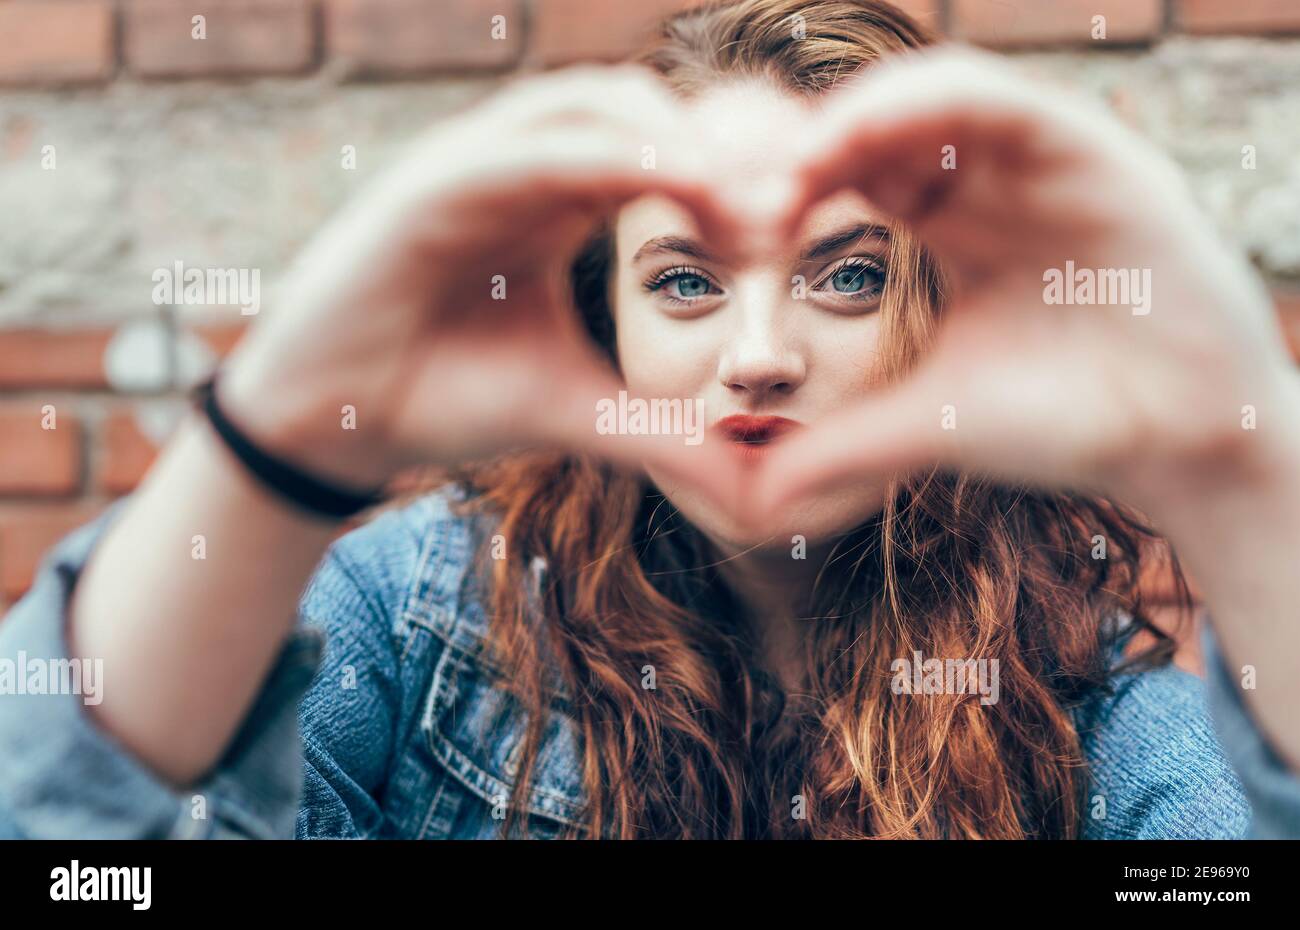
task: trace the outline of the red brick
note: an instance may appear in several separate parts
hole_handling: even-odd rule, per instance
[[[315,55],[315,20],[310,0],[209,0],[197,5],[168,0],[127,0],[124,10],[125,56],[128,69],[138,75],[156,77],[225,76],[296,73],[311,68]],[[206,16],[206,39],[192,39],[194,15]]]
[[[1162,27],[1163,8],[1161,0],[1004,0],[952,0],[950,15],[950,31],[955,38],[990,46],[1012,46],[1066,44],[1100,44],[1103,40],[1092,39],[1092,18],[1098,14],[1106,17],[1106,42],[1135,42],[1153,40]]]
[[[618,60],[633,52],[650,36],[658,22],[669,14],[698,4],[699,0],[644,0],[638,3],[611,3],[606,0],[534,0],[526,61],[536,65],[556,65],[582,60]]]
[[[458,70],[499,69],[512,66],[519,58],[524,32],[523,0],[458,0],[454,3],[430,3],[426,0],[327,0],[325,11],[327,54],[344,63],[350,73],[384,75]],[[505,16],[505,38],[493,39],[493,16]]]
[[[136,487],[155,459],[158,451],[151,440],[140,430],[135,417],[128,409],[111,413],[104,423],[98,464],[96,470],[96,486],[104,492],[115,495],[128,493]]]
[[[28,590],[43,556],[52,545],[74,529],[91,519],[102,510],[104,505],[79,501],[59,504],[34,504],[12,505],[0,508],[0,596],[15,600]]]
[[[104,353],[112,335],[112,329],[80,329],[66,330],[15,329],[0,331],[0,388],[54,387],[61,388],[103,388],[107,386],[103,362]]]
[[[81,484],[82,435],[81,426],[70,405],[55,405],[55,429],[42,429],[42,408],[47,401],[32,400],[21,402],[9,401],[0,407],[0,495],[60,496],[75,493]]]
[[[1179,28],[1191,33],[1249,33],[1258,34],[1281,33],[1300,33],[1300,4],[1293,0],[1175,0],[1175,22]]]
[[[219,358],[223,358],[229,354],[250,328],[250,324],[245,323],[232,325],[197,325],[192,328],[192,332],[200,338]]]
[[[101,81],[110,77],[115,67],[113,9],[110,0],[5,0],[0,6],[0,84],[57,84]]]

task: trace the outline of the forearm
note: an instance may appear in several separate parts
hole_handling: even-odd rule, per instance
[[[162,776],[179,786],[193,782],[215,763],[239,726],[293,623],[301,590],[337,529],[336,524],[306,516],[282,504],[245,472],[205,421],[193,415],[184,422],[126,508],[97,547],[79,581],[70,610],[68,637],[74,656],[103,660],[105,682],[102,703],[86,708],[101,725]]]
[[[1230,673],[1242,688],[1245,701],[1271,745],[1294,771],[1300,770],[1300,616],[1300,377],[1288,372],[1276,410],[1289,421],[1261,425],[1257,452],[1239,473],[1239,480],[1217,481],[1213,487],[1182,487],[1172,479],[1167,496],[1151,509],[1153,516],[1169,537],[1184,564],[1201,589]],[[1247,668],[1253,669],[1253,687],[1245,687]]]

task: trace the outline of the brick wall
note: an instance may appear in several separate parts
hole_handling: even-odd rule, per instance
[[[248,322],[235,308],[158,308],[151,300],[150,270],[179,261],[212,267],[260,267],[271,281],[304,238],[415,130],[491,90],[503,74],[625,54],[653,19],[691,0],[266,0],[0,0],[0,362],[0,612],[23,593],[47,545],[137,484],[174,421],[184,388],[229,350]],[[902,4],[948,36],[1008,51],[1032,70],[1098,95],[1182,162],[1211,215],[1254,259],[1278,293],[1278,307],[1293,351],[1300,346],[1300,4],[1291,0],[912,0]],[[1259,167],[1245,172],[1239,162],[1242,145],[1256,147]],[[342,170],[338,153],[345,144],[357,152],[356,170]],[[1106,16],[1106,39],[1092,37],[1096,15]],[[58,429],[41,430],[41,418],[53,406]],[[191,37],[201,12],[206,38]],[[51,150],[57,159],[52,171],[41,164]]]

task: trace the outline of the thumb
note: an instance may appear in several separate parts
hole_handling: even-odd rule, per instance
[[[549,440],[633,471],[655,470],[666,494],[680,489],[698,492],[715,501],[732,514],[745,513],[752,480],[743,473],[726,443],[708,431],[703,399],[697,398],[647,398],[634,395],[611,371],[594,366],[572,366],[564,388],[547,407],[545,420],[533,424],[534,430],[543,430]]]
[[[935,376],[906,380],[777,443],[753,490],[755,506],[766,517],[787,512],[802,500],[851,485],[874,481],[918,468],[951,463],[960,457],[957,441],[957,395]]]

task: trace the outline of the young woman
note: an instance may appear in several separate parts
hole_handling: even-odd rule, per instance
[[[1239,257],[1212,238],[1173,167],[1101,111],[1033,87],[984,56],[941,50],[902,12],[870,0],[743,0],[676,15],[633,66],[574,68],[522,80],[435,129],[307,247],[268,312],[221,369],[216,409],[255,450],[332,488],[371,489],[416,462],[454,469],[455,478],[334,541],[339,522],[296,503],[204,416],[188,419],[137,492],[55,547],[31,592],[0,626],[0,654],[103,660],[102,701],[28,694],[0,700],[0,831],[19,836],[1225,837],[1261,834],[1300,833],[1296,561],[1300,553],[1300,393],[1261,285]],[[1152,625],[1137,584],[1154,539],[1149,518],[1192,568],[1212,615],[1207,684],[1169,665],[1170,640]],[[640,400],[683,415],[651,436],[607,413]],[[698,400],[709,430],[690,432]]]

